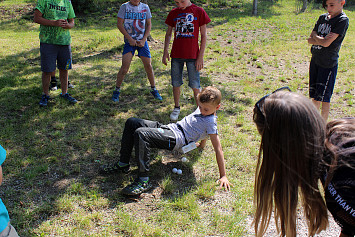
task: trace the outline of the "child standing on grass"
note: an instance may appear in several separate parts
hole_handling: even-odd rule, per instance
[[[74,27],[74,22],[75,14],[70,0],[59,0],[55,1],[49,0],[38,0],[34,15],[34,22],[40,24],[40,32],[39,36],[40,40],[41,67],[42,73],[42,82],[43,94],[39,104],[42,106],[47,106],[49,95],[49,90],[52,73],[56,70],[56,63],[59,70],[59,75],[61,83],[61,88],[62,92],[60,96],[73,104],[74,104],[78,101],[67,93],[68,85],[68,70],[72,68],[71,37],[69,30]]]
[[[142,61],[151,86],[151,94],[158,100],[163,100],[155,86],[154,72],[151,63],[151,56],[147,40],[151,30],[151,18],[152,16],[148,5],[140,2],[140,0],[131,0],[121,5],[117,17],[117,26],[119,30],[124,36],[124,41],[125,43],[122,55],[122,65],[117,75],[116,86],[115,90],[113,91],[112,100],[119,103],[120,87],[129,69],[131,62],[136,50],[137,50],[139,56]]]
[[[345,3],[345,0],[323,0],[323,7],[329,12],[321,15],[316,23],[310,36],[307,43],[312,44],[311,50],[312,56],[309,71],[309,96],[311,97],[313,102],[318,109],[322,106],[321,110],[321,114],[324,120],[327,121],[329,115],[330,105],[330,100],[332,95],[337,73],[338,65],[339,51],[349,25],[349,19],[343,11],[343,7]]]
[[[193,90],[195,101],[198,93],[200,92],[200,76],[199,72],[203,67],[203,59],[206,46],[207,34],[207,29],[206,25],[211,21],[206,12],[202,8],[192,4],[190,0],[175,0],[175,2],[178,7],[170,11],[165,22],[168,26],[165,37],[164,47],[164,51],[162,59],[162,64],[167,65],[167,60],[170,61],[170,57],[172,58],[171,65],[171,74],[175,107],[170,116],[170,119],[176,121],[180,113],[180,106],[179,102],[181,89],[180,88],[183,83],[183,78],[182,76],[184,64],[186,63],[189,81],[189,87]],[[170,56],[168,52],[173,29],[175,28],[173,45]],[[198,43],[199,33],[201,34],[200,47]]]
[[[8,212],[0,197],[0,236],[3,237],[18,237],[18,235],[14,227],[10,224],[10,220]],[[0,185],[1,185],[3,177],[1,164],[2,165],[6,158],[6,151],[0,144]]]
[[[135,156],[137,160],[139,172],[138,176],[133,183],[123,189],[122,193],[126,195],[138,195],[149,190],[152,186],[149,177],[149,168],[151,148],[156,148],[170,150],[179,150],[184,146],[201,141],[198,145],[201,149],[205,146],[207,137],[209,136],[215,151],[220,176],[219,180],[220,186],[225,188],[225,190],[230,190],[230,184],[226,175],[224,155],[222,149],[217,130],[216,111],[220,108],[221,94],[219,90],[213,87],[206,87],[198,94],[197,99],[199,107],[191,114],[187,116],[177,123],[172,123],[167,125],[163,125],[156,121],[152,121],[135,118],[129,118],[126,122],[121,142],[120,160],[112,166],[108,165],[103,165],[100,169],[100,174],[108,174],[118,172],[129,173],[130,169],[130,158],[134,146],[135,150]]]

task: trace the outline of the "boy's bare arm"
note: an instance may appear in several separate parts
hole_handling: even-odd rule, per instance
[[[150,33],[151,29],[151,18],[147,19],[146,18],[145,32],[143,37],[142,40],[138,41],[137,42],[137,46],[139,47],[143,47]]]
[[[169,51],[169,47],[172,34],[173,28],[174,27],[168,26],[168,28],[166,32],[164,44],[164,50],[162,59],[162,63],[165,65],[167,65],[167,60],[170,61]]]
[[[133,39],[128,33],[125,29],[124,26],[124,19],[118,17],[117,20],[117,27],[119,30],[124,36],[128,41],[131,46],[136,46],[136,40]]]
[[[206,47],[207,39],[207,28],[206,24],[201,26],[200,27],[201,40],[200,43],[200,48],[198,57],[196,61],[196,70],[200,71],[204,66],[203,61],[203,59]]]
[[[329,45],[340,35],[332,32],[331,32],[325,37],[321,37],[317,35],[315,31],[312,31],[312,32],[309,39],[308,38],[308,43],[315,45],[320,45],[324,47],[329,47]]]
[[[220,183],[220,187],[224,187],[226,191],[229,191],[230,189],[230,185],[231,185],[228,180],[226,175],[225,164],[224,156],[221,144],[219,138],[220,137],[216,134],[209,134],[210,138],[215,151],[217,163],[218,165],[220,177],[219,181]]]
[[[69,24],[67,19],[51,20],[45,19],[42,14],[37,8],[34,13],[34,22],[40,24],[40,25],[51,26],[61,27],[63,28],[68,27],[68,23]],[[69,19],[69,20],[73,20],[73,27],[74,25],[74,21],[73,19]]]

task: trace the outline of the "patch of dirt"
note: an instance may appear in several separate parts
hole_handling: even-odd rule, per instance
[[[24,18],[28,19],[32,17],[33,15],[35,5],[33,4],[25,4],[27,5],[23,5],[11,6],[12,7],[6,6],[0,6],[0,21],[5,21],[3,20],[10,21],[16,19]]]

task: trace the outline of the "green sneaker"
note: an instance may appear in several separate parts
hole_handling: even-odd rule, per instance
[[[122,189],[121,193],[128,196],[135,196],[145,192],[152,188],[152,186],[149,181],[142,181],[139,177],[135,179],[134,182]]]
[[[100,174],[103,175],[107,175],[121,172],[126,174],[130,173],[130,167],[131,166],[127,165],[120,167],[117,161],[116,163],[112,164],[107,164],[100,166],[99,171]]]

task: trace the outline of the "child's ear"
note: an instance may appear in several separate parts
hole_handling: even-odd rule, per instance
[[[219,109],[221,105],[219,104],[216,108],[217,111]]]
[[[344,6],[345,2],[345,0],[341,0],[341,5]]]

